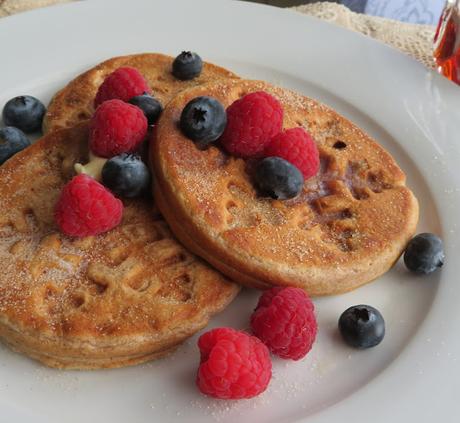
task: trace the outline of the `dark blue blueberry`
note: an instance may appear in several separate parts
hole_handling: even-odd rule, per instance
[[[148,168],[138,155],[123,153],[108,160],[104,165],[102,171],[102,183],[114,193],[119,196],[129,198],[137,197],[144,193],[150,185],[150,174]]]
[[[193,52],[187,51],[183,51],[177,56],[173,62],[172,68],[172,72],[175,77],[181,80],[189,80],[194,78],[200,74],[202,70],[203,64],[202,60],[199,55]]]
[[[0,128],[0,165],[4,163],[8,159],[18,152],[22,150],[30,145],[30,141],[27,137],[21,130],[14,127],[7,127],[3,128]]]
[[[42,125],[42,121],[46,110],[45,106],[37,98],[26,95],[24,96],[19,96],[11,99],[4,105],[2,116],[5,125],[18,128],[27,133],[31,133],[40,130]]]
[[[150,95],[146,93],[132,98],[128,102],[138,107],[142,110],[148,121],[148,124],[151,125],[155,123],[159,117],[163,109],[161,103],[156,99]]]
[[[407,245],[404,255],[404,261],[407,268],[415,273],[424,274],[429,274],[442,266],[444,262],[445,257],[442,240],[436,235],[429,233],[423,233],[414,237]]]
[[[350,346],[355,348],[364,349],[376,346],[383,340],[385,333],[385,322],[380,312],[376,309],[368,305],[357,305],[351,307],[344,311],[340,317],[338,322],[339,330],[345,342]]]
[[[180,125],[181,129],[186,136],[195,141],[199,148],[203,148],[212,142],[216,141],[222,134],[226,126],[227,120],[226,112],[223,106],[219,101],[211,97],[204,96],[197,97],[190,101],[184,108],[181,114],[180,121]]]
[[[297,167],[293,165],[289,162],[279,157],[269,157],[262,160],[257,164],[254,177],[256,186],[262,195],[269,196],[274,199],[284,200],[296,197],[302,190],[304,182],[303,176]]]

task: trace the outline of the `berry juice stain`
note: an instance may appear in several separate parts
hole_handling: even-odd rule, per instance
[[[460,0],[448,0],[441,15],[435,35],[434,40],[434,51],[433,55],[439,72],[454,82],[460,85]]]

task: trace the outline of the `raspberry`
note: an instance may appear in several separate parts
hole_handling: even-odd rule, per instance
[[[106,77],[105,79],[98,89],[94,102],[94,107],[96,108],[105,101],[112,99],[119,99],[123,101],[128,101],[132,98],[139,95],[151,92],[145,79],[138,70],[132,67],[120,67]]]
[[[102,157],[109,158],[122,153],[134,152],[147,135],[147,120],[143,112],[137,107],[119,100],[114,99],[106,101],[98,107],[91,120],[90,127],[89,142],[90,148],[94,154]]]
[[[121,221],[123,209],[123,205],[121,201],[113,196],[104,186],[86,174],[81,174],[76,176],[68,183],[63,188],[55,209],[55,220],[59,227],[63,233],[70,236],[81,237],[100,234],[109,230],[118,225]]]
[[[283,131],[272,138],[264,151],[264,157],[279,157],[288,161],[299,169],[302,173],[305,179],[307,179],[315,175],[319,169],[319,153],[315,142],[308,132],[307,133],[301,126]]]
[[[244,332],[228,328],[218,328],[207,332],[199,338],[198,344],[201,354],[201,361],[197,376],[197,385],[201,392],[210,396],[223,399],[234,399],[251,398],[265,391],[271,378],[271,372],[272,366],[268,349],[260,340]]]
[[[255,335],[265,343],[272,352],[282,358],[298,360],[304,357],[310,350],[315,340],[317,329],[317,324],[314,312],[314,306],[310,299],[302,289],[290,287],[286,288],[276,287],[265,292],[260,298],[257,306],[251,317],[251,327]]]
[[[279,133],[282,129],[283,115],[283,110],[279,101],[268,93],[264,92],[255,92],[246,95],[232,104],[227,109],[227,126],[221,138],[221,143],[230,154],[244,158],[255,157],[260,155],[272,137]]]

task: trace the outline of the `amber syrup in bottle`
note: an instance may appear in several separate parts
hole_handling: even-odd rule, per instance
[[[460,0],[448,0],[441,15],[435,34],[434,41],[434,59],[440,73],[456,83],[460,85]]]

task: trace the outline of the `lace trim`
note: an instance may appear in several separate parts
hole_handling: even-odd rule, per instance
[[[398,49],[415,58],[431,69],[435,67],[432,55],[433,43],[435,29],[432,25],[427,25],[404,23],[389,19],[354,13],[344,6],[335,3],[325,2],[294,7],[293,9],[298,11],[347,28],[371,37]]]
[[[0,17],[8,16],[17,13],[41,7],[43,7],[61,3],[67,3],[73,0],[0,0]]]

